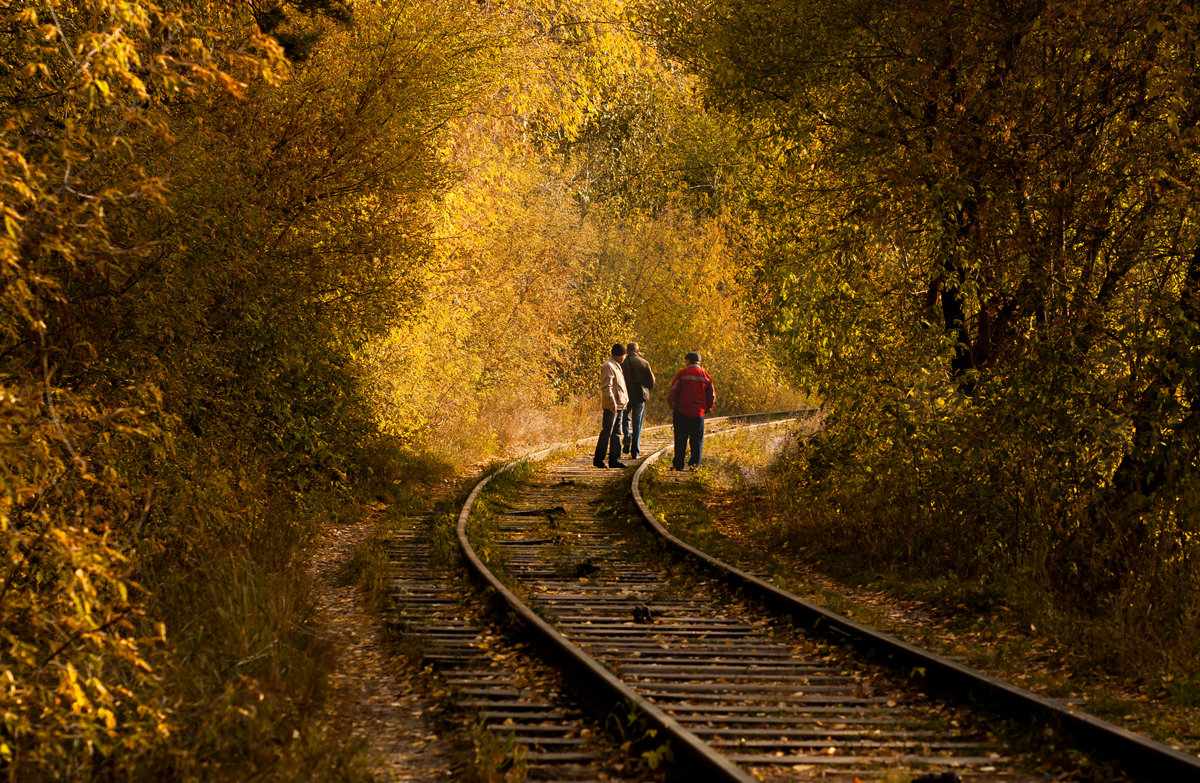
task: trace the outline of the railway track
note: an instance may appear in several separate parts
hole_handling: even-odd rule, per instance
[[[478,771],[502,780],[511,773],[523,780],[565,783],[589,783],[655,780],[639,764],[631,763],[620,743],[610,739],[598,721],[563,687],[555,671],[504,637],[504,629],[488,619],[468,583],[433,564],[434,522],[428,517],[410,517],[392,537],[388,551],[391,570],[389,618],[394,630],[410,647],[411,655],[424,664],[448,695],[448,704],[460,723],[474,727],[475,758],[470,762]],[[461,779],[467,772],[459,769],[455,779]]]
[[[1114,754],[1130,771],[1150,780],[1200,780],[1200,761],[907,645],[783,593],[759,577],[730,568],[670,536],[647,511],[636,480],[665,447],[666,427],[645,433],[646,458],[635,473],[631,490],[660,540],[683,552],[684,560],[648,554],[639,531],[618,526],[597,512],[596,500],[618,472],[591,467],[591,438],[562,450],[532,455],[543,462],[538,476],[509,507],[468,536],[472,509],[490,478],[477,485],[459,516],[458,539],[471,569],[501,597],[546,658],[561,669],[568,684],[599,716],[615,709],[640,714],[641,756],[652,762],[668,759],[696,780],[958,781],[1044,781],[1064,779],[1041,772],[1023,725],[1053,725]],[[985,712],[966,706],[965,694],[983,704]],[[1097,779],[1127,780],[1116,772]],[[726,421],[725,428],[752,424]]]

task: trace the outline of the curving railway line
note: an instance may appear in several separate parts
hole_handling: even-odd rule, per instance
[[[542,461],[535,479],[502,509],[480,523],[471,516],[492,474],[475,487],[458,516],[457,537],[471,571],[487,585],[545,660],[557,668],[575,698],[640,757],[644,766],[669,769],[690,780],[717,781],[1045,781],[1082,778],[1060,767],[1049,773],[1032,737],[1054,732],[1111,760],[1113,767],[1092,770],[1090,780],[1200,781],[1200,760],[904,643],[779,590],[766,579],[729,566],[671,536],[648,509],[638,486],[646,468],[668,449],[669,428],[653,428],[644,433],[646,456],[632,476],[630,490],[647,524],[642,528],[625,527],[601,514],[596,500],[620,473],[591,467],[591,438],[526,458]],[[769,416],[710,421],[709,433],[777,423]]]

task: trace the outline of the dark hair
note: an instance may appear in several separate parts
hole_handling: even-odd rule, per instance
[[[699,364],[701,360],[701,357],[699,353],[694,351],[690,351],[684,357],[686,362]]]
[[[622,344],[618,343],[613,345],[611,352],[611,356],[620,356],[625,355],[626,351],[625,347]]]

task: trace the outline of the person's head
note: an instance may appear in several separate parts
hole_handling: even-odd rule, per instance
[[[699,353],[694,351],[691,351],[686,354],[684,358],[686,363],[690,365],[699,365],[701,361],[701,357]]]
[[[627,354],[631,355],[640,353],[639,347],[636,342],[629,342],[626,347]]]
[[[622,344],[618,343],[612,346],[611,353],[612,358],[619,362],[623,362],[625,357],[626,351],[625,347]]]

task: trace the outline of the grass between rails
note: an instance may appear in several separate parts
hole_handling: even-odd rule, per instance
[[[481,560],[518,598],[528,598],[524,585],[510,573],[507,551],[491,543],[500,529],[501,516],[515,506],[518,496],[531,485],[546,479],[545,462],[523,462],[493,479],[477,500],[468,529],[471,542]],[[598,719],[604,733],[618,746],[621,759],[612,761],[622,766],[622,774],[628,779],[658,779],[655,775],[674,761],[669,743],[664,743],[645,716],[625,703]],[[559,540],[558,544],[546,544],[559,577],[589,580],[592,570],[580,573],[580,566],[594,566],[589,557],[581,560],[573,545],[575,532],[569,511],[562,514],[535,514],[522,517],[527,538]],[[612,512],[614,501],[628,484],[628,472],[609,471],[589,503],[598,513]],[[523,749],[518,746],[507,750],[513,757],[511,775],[519,774],[520,758]],[[547,456],[547,462],[574,456],[575,447],[566,447]],[[542,674],[538,681],[557,689],[565,687],[555,676]],[[577,490],[589,487],[590,481],[568,483]],[[553,624],[554,620],[533,605],[531,609]],[[504,777],[494,779],[508,781],[516,778]],[[484,743],[481,747],[486,751],[491,745]]]
[[[781,504],[770,486],[770,469],[780,441],[761,431],[711,439],[706,446],[705,466],[681,481],[667,476],[657,464],[643,474],[642,491],[651,507],[677,536],[731,563],[772,574],[776,583],[808,600],[1051,697],[1082,702],[1089,712],[1193,753],[1200,745],[1200,701],[1197,697],[1200,676],[1153,673],[1140,677],[1122,677],[1104,671],[1086,649],[1073,648],[1061,640],[1074,637],[1063,626],[1083,619],[1049,615],[1022,604],[1017,596],[947,575],[932,581],[901,580],[897,575],[859,572],[836,559],[837,548],[786,536],[781,521],[796,511]]]

